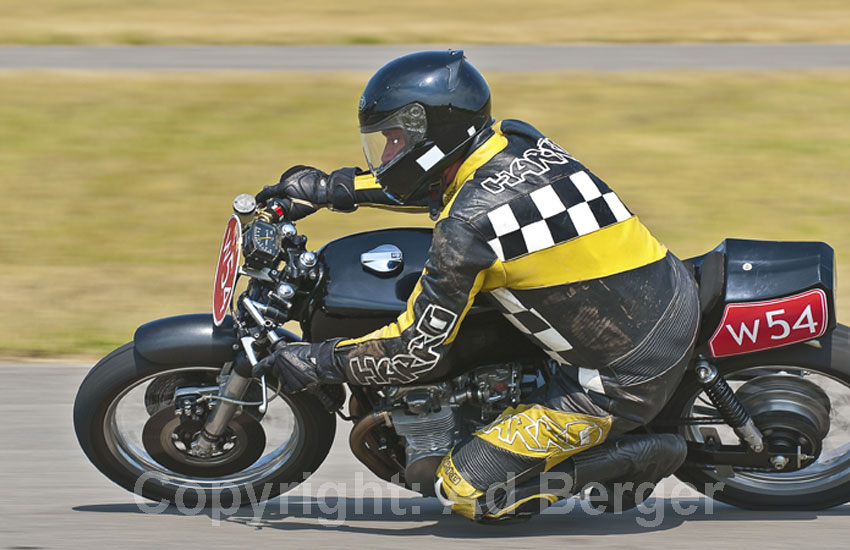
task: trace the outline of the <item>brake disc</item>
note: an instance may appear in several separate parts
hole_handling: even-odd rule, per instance
[[[249,467],[261,457],[266,445],[265,433],[259,421],[250,414],[239,414],[231,420],[213,452],[208,456],[200,456],[192,452],[191,444],[199,435],[204,426],[202,421],[186,419],[176,415],[173,408],[164,408],[149,418],[144,427],[142,435],[143,446],[151,458],[163,466],[177,473],[198,478],[213,478],[233,474]]]

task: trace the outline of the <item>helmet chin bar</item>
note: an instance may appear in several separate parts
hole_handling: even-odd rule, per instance
[[[424,173],[419,179],[420,185],[403,199],[395,195],[379,176],[378,180],[385,194],[396,203],[401,205],[410,204],[422,204],[426,197],[429,210],[429,217],[436,222],[442,210],[444,193],[457,173],[454,169],[450,175],[446,173],[457,165],[458,169],[462,160],[469,154],[471,149],[481,143],[481,139],[490,129],[493,122],[492,118],[489,122],[473,133],[455,149],[443,157],[438,164],[429,172]]]

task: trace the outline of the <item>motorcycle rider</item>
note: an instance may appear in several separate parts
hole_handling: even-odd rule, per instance
[[[275,374],[293,393],[319,384],[396,385],[421,383],[446,373],[444,359],[476,297],[485,297],[550,357],[554,375],[525,402],[504,411],[496,420],[454,447],[445,457],[411,476],[461,515],[480,521],[524,518],[594,482],[655,482],[679,468],[687,451],[683,439],[673,435],[622,435],[649,422],[663,407],[680,380],[694,344],[700,314],[695,282],[680,261],[662,245],[599,177],[529,124],[515,120],[493,121],[490,111],[490,90],[482,75],[456,50],[409,54],[385,65],[368,81],[359,103],[360,130],[369,171],[346,167],[329,173],[300,165],[285,171],[278,184],[261,190],[258,203],[274,197],[289,200],[293,217],[301,218],[323,207],[349,212],[362,205],[429,211],[436,220],[428,262],[402,313],[395,322],[362,337],[286,345],[256,365],[255,373]],[[561,485],[540,482],[551,471],[565,473]],[[633,506],[641,496],[624,491]],[[493,491],[508,482],[511,490]]]

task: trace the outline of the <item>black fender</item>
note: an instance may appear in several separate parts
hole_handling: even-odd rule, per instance
[[[241,350],[235,331],[232,316],[226,316],[220,326],[215,326],[212,314],[206,313],[197,313],[174,316],[151,321],[139,327],[135,332],[134,341],[136,360],[163,365],[219,365],[234,360]],[[278,336],[287,341],[300,341],[298,336],[284,329],[276,329]]]

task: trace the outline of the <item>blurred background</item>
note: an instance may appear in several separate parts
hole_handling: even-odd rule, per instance
[[[0,190],[5,211],[0,250],[0,358],[76,359],[86,362],[131,339],[137,325],[161,316],[210,310],[213,277],[220,241],[234,195],[272,184],[290,164],[311,164],[326,170],[363,164],[355,114],[360,93],[372,72],[105,72],[0,70]],[[850,253],[850,70],[704,70],[528,73],[484,72],[492,87],[494,116],[527,120],[556,141],[609,183],[663,242],[682,258],[704,253],[727,237],[826,241],[835,247],[839,270],[839,321],[850,316],[850,289],[843,288]],[[803,13],[797,1],[549,0],[527,3],[499,0],[433,1],[410,6],[371,1],[330,0],[312,3],[264,0],[207,0],[201,4],[157,0],[0,0],[0,44],[62,45],[237,44],[436,44],[618,42],[850,42],[850,11],[845,0],[809,0]],[[298,223],[313,249],[352,231],[392,225],[432,225],[427,217],[363,209],[353,214],[322,212]]]

